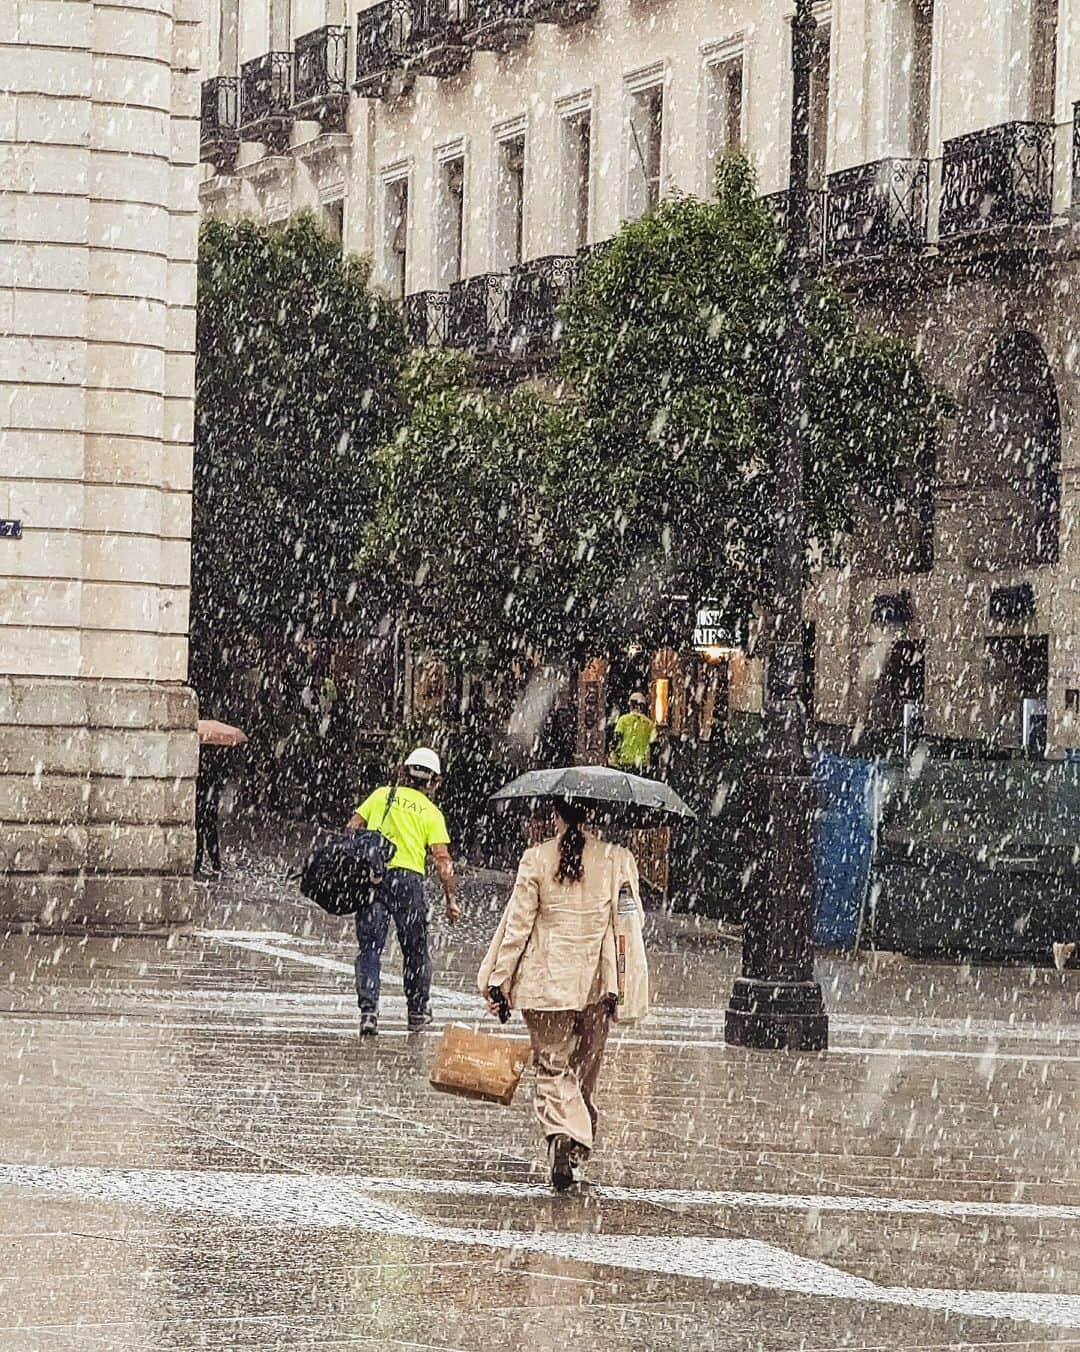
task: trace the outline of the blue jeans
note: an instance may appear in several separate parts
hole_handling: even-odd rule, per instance
[[[377,1013],[379,999],[381,958],[392,916],[403,958],[403,981],[409,1015],[418,1015],[428,1010],[431,981],[431,963],[428,945],[428,925],[423,876],[408,869],[391,869],[371,904],[356,915],[356,931],[359,951],[354,963],[359,1009],[364,1012]]]

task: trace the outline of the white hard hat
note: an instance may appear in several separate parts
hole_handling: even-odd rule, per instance
[[[420,770],[435,776],[441,776],[441,762],[438,753],[432,749],[423,747],[418,747],[409,754],[404,763],[406,768]]]
[[[636,704],[647,705],[648,701],[646,696],[643,692],[635,691],[630,696],[628,701],[632,704]]]

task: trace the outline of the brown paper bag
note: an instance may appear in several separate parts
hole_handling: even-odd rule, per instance
[[[487,1033],[458,1024],[449,1024],[444,1029],[438,1045],[430,1079],[432,1086],[441,1091],[464,1097],[510,1105],[522,1073],[531,1056],[530,1041]]]

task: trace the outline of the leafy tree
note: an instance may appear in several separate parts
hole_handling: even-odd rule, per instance
[[[460,367],[420,382],[408,424],[379,459],[380,503],[368,541],[390,558],[399,582],[411,589],[410,615],[429,646],[460,657],[483,650],[504,657],[536,651],[580,655],[641,643],[684,642],[697,601],[714,597],[739,619],[770,600],[770,567],[786,302],[780,233],[772,214],[756,197],[746,162],[734,159],[722,167],[714,200],[665,200],[652,215],[627,225],[592,261],[566,304],[556,403],[531,392],[485,394],[469,388]],[[827,274],[810,288],[810,442],[805,477],[810,532],[831,549],[846,526],[852,493],[872,494],[887,508],[935,432],[940,406],[908,349],[891,337],[859,331],[849,306]]]
[[[737,618],[770,599],[770,551],[775,523],[774,470],[783,430],[780,413],[786,297],[779,229],[770,210],[754,196],[752,175],[744,160],[723,163],[714,200],[670,199],[647,218],[627,225],[589,269],[566,308],[561,374],[576,399],[576,415],[588,453],[558,473],[564,489],[555,510],[565,530],[577,535],[587,563],[573,579],[575,607],[592,633],[652,644],[684,638],[690,614],[677,597],[716,598]],[[804,468],[808,524],[812,537],[831,548],[848,525],[853,491],[889,502],[902,488],[905,466],[917,462],[938,421],[937,397],[925,382],[910,351],[894,338],[862,332],[831,278],[825,274],[809,289],[809,454]]]
[[[412,416],[375,458],[380,487],[379,506],[367,531],[360,557],[364,569],[389,579],[397,590],[397,605],[418,641],[456,665],[497,670],[546,646],[559,626],[551,613],[550,569],[553,558],[545,517],[552,449],[567,429],[565,414],[526,389],[495,397],[470,388],[471,366],[457,354],[420,353],[402,388]]]
[[[352,563],[365,522],[371,488],[370,454],[391,435],[400,414],[398,381],[407,345],[395,308],[370,288],[367,262],[345,255],[309,214],[279,229],[247,220],[206,222],[200,238],[194,491],[192,657],[193,679],[209,713],[266,717],[279,744],[306,728],[318,738],[333,703],[322,679],[305,696],[306,666],[298,646],[305,639],[343,638],[358,619]],[[256,669],[258,689],[241,689],[240,670]]]

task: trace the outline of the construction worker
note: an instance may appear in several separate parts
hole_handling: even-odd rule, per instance
[[[356,914],[356,931],[359,950],[355,965],[361,1036],[377,1034],[381,959],[392,917],[403,957],[403,977],[410,1032],[419,1032],[433,1022],[430,1007],[431,963],[428,936],[428,917],[424,889],[428,854],[432,857],[444,892],[447,919],[454,923],[461,915],[445,817],[431,798],[441,784],[442,766],[436,751],[421,747],[412,751],[398,770],[395,783],[379,787],[359,806],[347,825],[348,830],[368,829],[380,831],[395,847],[386,877],[371,903]]]
[[[647,700],[643,692],[635,692],[629,697],[630,711],[619,718],[615,725],[609,761],[612,766],[637,773],[648,771],[652,747],[656,734],[656,726],[646,712]]]

